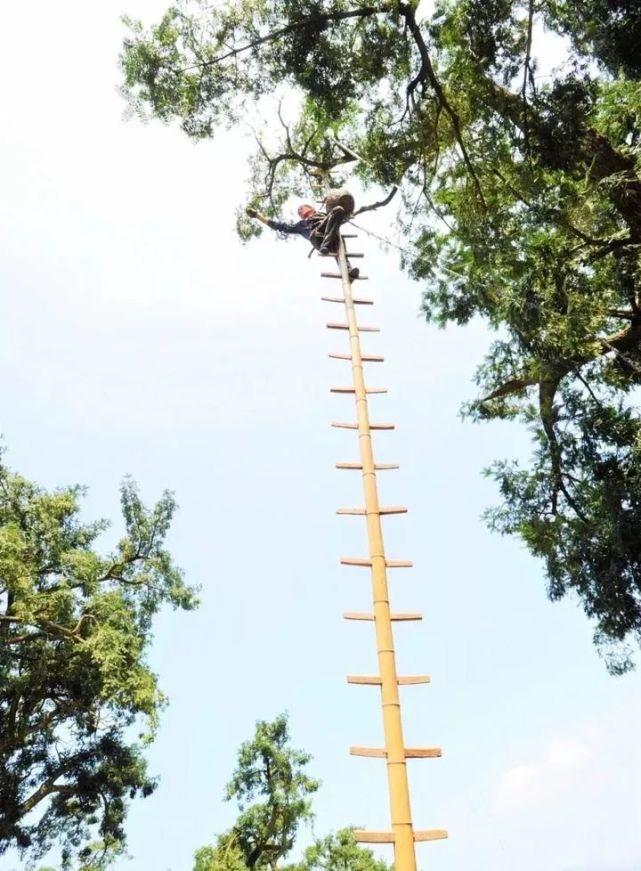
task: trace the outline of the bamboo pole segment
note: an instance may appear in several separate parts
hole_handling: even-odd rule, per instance
[[[342,279],[346,318],[349,328],[352,370],[358,426],[360,456],[365,505],[371,572],[373,607],[380,680],[384,739],[388,780],[391,822],[391,839],[394,845],[394,864],[396,871],[416,871],[415,837],[412,820],[400,702],[387,578],[387,570],[381,522],[382,511],[379,501],[369,418],[367,397],[358,327],[343,240],[340,241],[338,262]]]

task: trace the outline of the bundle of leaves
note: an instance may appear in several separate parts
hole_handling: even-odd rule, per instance
[[[194,590],[187,586],[163,545],[176,504],[168,492],[150,511],[143,506],[133,482],[126,481],[120,493],[126,532],[111,555],[102,557],[92,547],[107,526],[106,522],[82,523],[79,517],[81,489],[74,487],[48,492],[0,466],[0,853],[17,846],[25,858],[34,860],[55,844],[61,847],[64,868],[80,857],[82,867],[97,867],[123,850],[125,839],[123,826],[130,798],[150,795],[156,782],[148,773],[142,749],[153,736],[164,698],[146,661],[154,616],[163,604],[189,609],[196,605]]]
[[[237,767],[226,789],[226,799],[236,801],[240,813],[231,829],[218,836],[215,845],[205,846],[196,851],[194,871],[244,871],[256,869],[290,871],[389,871],[388,864],[376,858],[370,849],[358,847],[351,829],[344,829],[314,841],[297,863],[283,864],[295,847],[297,835],[302,827],[313,820],[311,798],[321,784],[309,776],[306,769],[312,758],[309,754],[292,747],[286,715],[281,715],[271,722],[258,721],[253,739],[242,744],[238,754]]]

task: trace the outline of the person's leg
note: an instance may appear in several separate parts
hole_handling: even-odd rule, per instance
[[[337,250],[339,245],[339,228],[346,219],[346,213],[342,206],[335,206],[328,215],[325,221],[324,234],[324,238],[320,249],[321,253],[329,253]]]

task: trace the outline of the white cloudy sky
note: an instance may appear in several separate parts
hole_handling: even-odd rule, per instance
[[[162,783],[156,795],[131,809],[130,859],[119,862],[117,871],[190,871],[192,851],[230,823],[233,810],[220,799],[239,742],[250,735],[254,721],[289,709],[295,741],[315,755],[314,770],[325,782],[317,803],[317,833],[350,823],[384,829],[388,817],[382,763],[347,756],[347,746],[381,742],[376,691],[345,686],[344,675],[374,669],[372,627],[340,622],[343,609],[367,609],[367,578],[356,569],[339,568],[338,557],[366,552],[361,519],[335,517],[335,507],[359,503],[359,478],[333,470],[334,461],[356,457],[354,433],[329,429],[330,420],[351,418],[350,400],[328,394],[328,387],[349,377],[344,365],[325,356],[345,343],[323,327],[337,315],[318,300],[326,287],[303,242],[281,243],[272,236],[245,248],[234,237],[233,212],[241,197],[247,141],[228,133],[218,143],[193,147],[177,130],[123,121],[116,62],[124,12],[150,19],[165,8],[162,0],[30,2],[3,8],[0,191],[2,428],[11,466],[49,486],[80,481],[90,486],[86,515],[118,517],[118,480],[131,472],[149,501],[170,486],[182,505],[170,541],[177,560],[202,588],[203,606],[196,615],[168,614],[158,624],[152,662],[171,701],[150,760]],[[415,825],[450,828],[450,841],[420,846],[420,865],[433,871],[638,871],[641,867],[640,676],[610,679],[590,646],[590,628],[574,603],[548,604],[540,569],[517,543],[489,535],[478,516],[497,496],[479,471],[495,457],[526,454],[525,434],[505,424],[482,428],[458,420],[458,406],[473,394],[472,373],[488,339],[480,328],[438,333],[418,317],[420,288],[398,273],[396,258],[361,238],[376,307],[366,320],[384,327],[380,336],[367,337],[367,350],[385,352],[387,362],[370,376],[392,392],[372,401],[373,418],[396,421],[398,432],[376,436],[381,461],[401,460],[401,470],[380,481],[385,502],[407,504],[411,513],[385,523],[389,556],[414,559],[416,568],[391,580],[395,607],[425,611],[425,622],[398,628],[399,668],[407,673],[429,671],[433,684],[404,690],[407,741],[444,747],[444,758],[411,765]],[[15,856],[3,857],[0,871],[20,868]]]

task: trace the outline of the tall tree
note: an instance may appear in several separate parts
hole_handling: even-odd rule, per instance
[[[232,829],[231,837],[234,845],[239,849],[246,867],[250,869],[268,868],[274,871],[279,861],[291,851],[300,826],[312,817],[310,796],[317,791],[320,784],[306,773],[306,767],[311,758],[308,753],[291,748],[287,718],[283,714],[272,722],[258,721],[253,739],[242,744],[239,751],[237,767],[226,787],[226,800],[235,800],[241,811]]]
[[[419,21],[417,0],[241,0],[212,5],[204,0],[178,0],[153,28],[131,20],[122,58],[125,92],[135,110],[168,121],[177,119],[190,138],[207,138],[247,118],[258,130],[270,96],[287,96],[274,116],[280,121],[280,143],[259,137],[250,179],[251,202],[275,211],[290,193],[308,190],[314,173],[352,171],[364,184],[400,190],[398,222],[407,243],[401,263],[423,286],[424,316],[442,326],[482,319],[498,334],[478,372],[479,398],[465,407],[475,420],[519,419],[533,432],[534,450],[529,468],[499,460],[492,469],[503,497],[503,506],[487,514],[492,527],[521,536],[533,554],[544,559],[551,599],[575,592],[595,628],[595,640],[612,673],[633,667],[633,643],[641,637],[641,423],[635,397],[641,378],[641,82],[641,6],[634,0],[438,0],[429,16]],[[539,76],[539,57],[546,52],[544,28],[564,40],[566,63]],[[239,230],[245,238],[255,231],[239,218]]]
[[[79,519],[81,488],[73,487],[47,492],[0,465],[0,854],[15,846],[30,860],[44,854],[53,843],[61,847],[64,868],[79,859],[79,867],[96,871],[123,848],[125,838],[123,826],[130,797],[150,795],[156,784],[147,771],[142,747],[152,739],[164,698],[146,661],[154,616],[163,604],[189,609],[196,605],[194,590],[186,585],[163,544],[176,506],[169,492],[150,510],[143,506],[134,484],[127,480],[120,491],[125,533],[110,556],[101,556],[93,547],[107,522],[84,523]]]
[[[357,846],[349,828],[317,840],[305,850],[301,861],[291,865],[282,864],[294,848],[301,825],[312,821],[311,797],[321,785],[306,772],[311,755],[291,747],[287,716],[281,715],[272,722],[258,721],[253,739],[242,744],[239,751],[237,767],[226,789],[226,800],[236,800],[240,813],[232,828],[218,837],[215,845],[205,846],[196,851],[194,871],[252,871],[258,869],[289,871],[389,871],[389,865],[376,859],[371,851]]]

